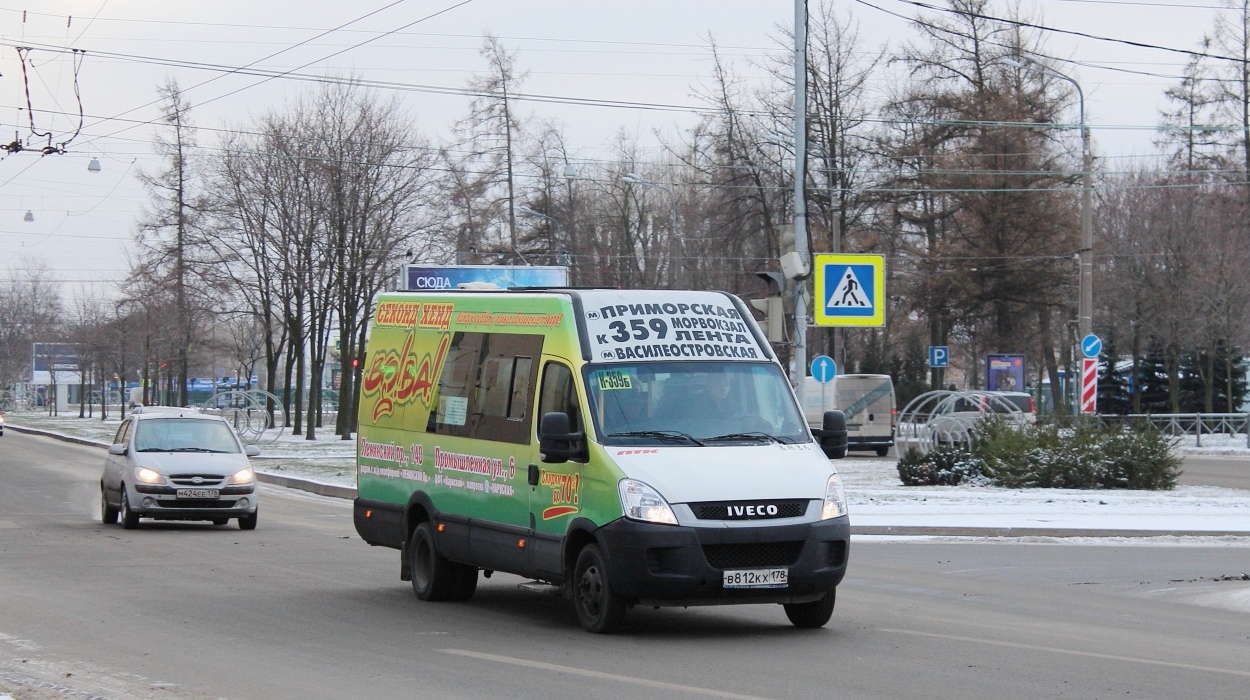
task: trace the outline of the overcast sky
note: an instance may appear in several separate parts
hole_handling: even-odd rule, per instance
[[[764,57],[778,50],[779,26],[793,27],[793,0],[400,0],[179,0],[0,0],[0,144],[19,136],[28,146],[46,146],[47,138],[31,138],[29,115],[34,114],[36,132],[53,132],[54,145],[67,140],[78,127],[74,56],[52,48],[80,48],[78,75],[85,124],[64,155],[13,154],[0,161],[0,269],[24,268],[43,260],[66,285],[67,295],[90,283],[106,294],[125,274],[137,215],[148,198],[134,174],[161,166],[150,150],[157,86],[171,76],[186,90],[203,146],[212,147],[218,129],[239,125],[310,90],[309,82],[231,74],[192,64],[355,76],[409,86],[400,92],[422,132],[438,140],[467,109],[467,98],[427,88],[458,88],[486,67],[479,54],[483,33],[492,33],[517,54],[527,93],[632,102],[697,105],[692,93],[710,72],[707,38],[711,35],[742,77],[762,81]],[[1151,153],[1163,91],[1186,63],[1185,54],[1050,32],[1044,42],[1050,54],[1074,61],[1063,67],[1085,90],[1087,116],[1104,170],[1114,170],[1133,157]],[[1062,30],[1178,49],[1193,49],[1218,15],[1219,0],[1028,0],[1021,5],[1039,23]],[[603,157],[605,144],[622,128],[652,146],[654,128],[672,133],[696,120],[690,112],[559,105],[531,102],[522,111],[566,123],[571,144],[586,158]],[[894,54],[917,36],[906,19],[926,10],[900,0],[835,1],[857,23],[864,48]],[[32,46],[23,70],[16,46]],[[1006,15],[1008,3],[993,0],[993,14]],[[95,156],[104,170],[89,174],[87,164]],[[25,110],[28,89],[33,112]],[[870,86],[878,95],[887,85]]]

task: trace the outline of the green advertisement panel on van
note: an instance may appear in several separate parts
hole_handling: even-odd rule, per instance
[[[406,292],[382,295],[374,314],[360,388],[355,525],[365,542],[400,549],[400,574],[424,600],[464,600],[474,594],[480,573],[505,572],[553,584],[570,597],[585,629],[605,633],[618,627],[628,606],[777,602],[796,626],[821,626],[829,619],[848,558],[849,524],[840,479],[827,457],[845,455],[846,426],[836,411],[821,430],[810,431],[781,367],[740,298],[714,291],[539,290]]]

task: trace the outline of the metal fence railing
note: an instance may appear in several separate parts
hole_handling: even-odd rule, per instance
[[[1250,448],[1250,413],[1185,413],[1183,414],[1131,414],[1127,415],[1099,414],[1096,419],[1106,425],[1151,423],[1158,429],[1171,435],[1180,436],[1191,435],[1195,437],[1197,447],[1201,445],[1203,435],[1232,435],[1245,434],[1247,448]]]

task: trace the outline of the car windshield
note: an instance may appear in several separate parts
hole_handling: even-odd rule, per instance
[[[135,449],[140,452],[191,452],[236,453],[240,452],[239,446],[227,424],[219,420],[188,419],[180,418],[143,419],[136,423]]]
[[[588,366],[585,375],[596,432],[604,445],[662,445],[695,446],[737,443],[798,443],[811,441],[784,374],[776,365],[735,362],[647,362],[641,363]]]

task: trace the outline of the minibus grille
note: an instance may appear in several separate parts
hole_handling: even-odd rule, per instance
[[[728,569],[793,565],[797,561],[804,544],[803,540],[791,542],[781,542],[703,545],[703,551],[709,565],[718,569]]]
[[[696,518],[703,520],[748,520],[799,517],[804,515],[808,506],[808,500],[787,500],[783,501],[755,501],[709,502],[693,503],[689,504]]]

